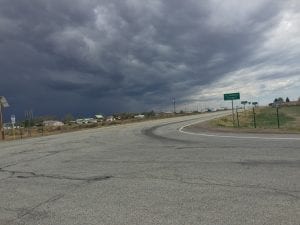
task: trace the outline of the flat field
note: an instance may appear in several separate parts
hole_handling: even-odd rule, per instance
[[[233,126],[232,115],[230,115],[210,121],[208,125],[213,128],[227,129],[228,128],[232,130],[232,128],[239,128],[246,131],[251,131],[255,132],[257,131],[261,132],[265,131],[270,132],[279,132],[296,133],[300,133],[300,106],[287,106],[278,108],[278,118],[277,115],[277,109],[270,107],[263,107],[255,108],[253,114],[253,109],[247,110],[242,110],[238,112],[238,120],[237,118],[237,114],[235,111],[235,121]],[[279,121],[279,129],[278,126],[278,119]],[[255,114],[255,121],[254,118],[254,112]],[[254,128],[256,124],[256,130]]]

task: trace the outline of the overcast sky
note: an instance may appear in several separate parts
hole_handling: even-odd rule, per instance
[[[300,95],[300,0],[253,0],[249,1],[231,0],[73,0],[0,0],[0,95],[6,96],[11,106],[6,112],[22,118],[25,110],[33,109],[35,115],[54,114],[61,116],[69,112],[75,115],[93,115],[97,113],[109,114],[122,111],[171,110],[173,97],[177,99],[178,109],[214,106],[225,106],[223,94],[229,92],[240,92],[242,100],[258,101],[263,105],[280,96],[296,100]]]

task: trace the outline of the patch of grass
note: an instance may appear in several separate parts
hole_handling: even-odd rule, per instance
[[[287,106],[279,108],[279,121],[280,129],[283,130],[300,132],[300,106]],[[266,107],[261,108],[255,108],[256,123],[256,127],[263,129],[278,129],[277,115],[276,108]],[[248,110],[244,111],[238,112],[239,116],[239,122],[240,128],[254,128],[254,119],[252,110]],[[237,116],[235,112],[235,125],[233,125],[232,119],[232,115],[227,116],[210,121],[210,125],[214,127],[226,128],[230,128],[237,127]]]
[[[227,117],[223,117],[218,119],[211,120],[210,123],[213,125],[221,127],[229,127],[231,126],[232,128],[233,124],[232,121],[232,117],[226,116]]]
[[[217,119],[214,119],[209,121],[209,125],[213,126],[222,127],[227,127],[231,126],[227,123],[228,119],[228,116],[220,118]]]
[[[264,128],[278,128],[278,124],[276,108],[265,108],[258,110],[256,117],[257,127]],[[296,120],[293,116],[291,116],[288,110],[280,108],[279,111],[279,125],[282,127],[286,127],[287,123]]]

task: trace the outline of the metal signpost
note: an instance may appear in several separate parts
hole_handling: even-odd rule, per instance
[[[5,97],[4,96],[0,96],[0,127],[2,139],[3,141],[5,138],[5,136],[3,122],[3,110],[5,107],[9,107],[9,105]]]
[[[244,112],[245,110],[245,105],[249,102],[247,101],[241,101],[241,104],[244,105]]]
[[[228,101],[231,100],[232,102],[232,113],[233,127],[235,124],[234,113],[233,100],[237,100],[240,99],[240,93],[226,93],[228,94],[224,94],[224,101]]]
[[[236,112],[237,122],[237,126],[240,127],[239,117],[238,110],[238,106],[236,106]]]
[[[253,107],[253,123],[255,129],[256,127],[256,116],[255,107]]]

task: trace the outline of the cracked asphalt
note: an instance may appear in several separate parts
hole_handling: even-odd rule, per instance
[[[175,225],[209,224],[220,225],[251,225],[255,224],[274,225],[300,225],[300,140],[229,138],[213,136],[198,136],[180,132],[179,127],[198,121],[204,121],[221,115],[225,112],[214,113],[152,121],[76,132],[19,141],[0,143],[0,225],[135,225],[146,225],[150,224]]]

